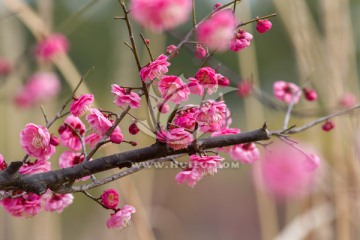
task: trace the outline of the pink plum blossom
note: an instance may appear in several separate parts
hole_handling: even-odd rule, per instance
[[[153,31],[160,32],[167,30],[172,29],[183,23],[187,21],[189,14],[191,10],[192,4],[191,0],[132,0],[130,3],[130,13],[133,18],[140,24],[144,27],[149,29]]]
[[[200,156],[196,154],[194,154],[190,156],[190,160],[192,168],[195,169],[204,175],[214,175],[216,172],[217,174],[217,168],[222,168],[221,162],[225,159],[219,156]]]
[[[220,130],[222,126],[224,126],[226,122],[226,116],[227,108],[224,102],[220,101],[209,100],[202,104],[201,109],[197,109],[194,116],[202,132],[212,132]]]
[[[218,86],[222,87],[226,87],[230,85],[230,80],[226,77],[221,74],[217,73],[219,74],[216,74],[216,78],[217,80]]]
[[[83,136],[86,130],[85,126],[81,120],[79,118],[72,115],[69,115],[65,120],[63,125],[60,126],[58,130],[63,147],[64,146],[76,151],[82,149],[81,140],[78,136]]]
[[[322,129],[327,132],[333,129],[335,126],[334,122],[330,120],[328,120],[322,125]]]
[[[201,179],[203,175],[202,173],[194,169],[187,169],[180,172],[176,175],[175,179],[179,184],[186,183],[191,187],[194,187],[199,180],[201,180]]]
[[[299,100],[301,95],[301,91],[299,87],[293,83],[289,82],[281,81],[276,81],[273,85],[274,96],[279,100],[285,102],[286,104],[290,104],[293,100],[293,104],[299,103],[298,102]]]
[[[166,103],[162,102],[157,105],[159,112],[163,113],[163,114],[167,113],[170,109],[169,105]]]
[[[120,144],[123,140],[123,135],[119,126],[116,126],[114,130],[109,137],[111,142],[116,144]]]
[[[18,217],[25,217],[25,218],[34,216],[38,214],[40,212],[41,208],[42,196],[37,195],[33,193],[27,193],[23,195],[15,198],[11,198],[9,197],[4,199],[1,203],[4,208],[7,212],[13,216]],[[14,195],[19,194],[19,192],[15,192]]]
[[[174,119],[174,121],[175,125],[186,129],[190,131],[193,131],[195,127],[196,120],[194,116],[195,112],[197,108],[195,107],[189,106],[185,106],[184,109],[183,109],[178,112],[177,113]]]
[[[110,87],[112,87],[112,92],[115,96],[115,98],[114,102],[117,106],[122,107],[128,104],[132,108],[139,108],[141,99],[138,94],[135,93],[127,89],[125,89],[116,84],[114,84]]]
[[[92,94],[84,94],[79,97],[80,98],[75,98],[72,103],[70,107],[70,113],[76,117],[79,117],[83,115],[89,111],[94,101],[94,95]]]
[[[31,123],[28,123],[25,128],[21,130],[20,137],[20,144],[21,146],[29,156],[44,159],[48,159],[55,151],[55,147],[50,144],[50,134],[48,131],[48,129],[42,126]]]
[[[309,89],[304,87],[303,90],[305,99],[309,101],[314,101],[318,98],[317,93],[314,89]]]
[[[194,78],[189,78],[188,81],[189,79],[188,87],[190,91],[191,94],[195,94],[201,96],[204,94],[204,87],[200,84],[198,80]]]
[[[156,78],[160,79],[165,74],[168,72],[168,68],[166,67],[170,66],[170,63],[168,61],[168,57],[162,54],[158,57],[158,58],[141,69],[140,74],[141,79],[144,81],[149,80],[151,81],[155,79]]]
[[[112,125],[111,121],[101,113],[98,109],[92,108],[90,110],[90,115],[89,113],[86,117],[86,119],[92,128],[96,133],[100,135],[104,135]]]
[[[162,96],[163,99],[164,97],[166,101],[171,101],[177,104],[187,100],[190,93],[190,91],[186,84],[180,78],[176,76],[170,75],[171,76],[166,76],[161,79],[158,84],[158,88]]]
[[[201,23],[197,29],[196,34],[197,40],[204,45],[210,48],[210,49],[214,49],[218,51],[223,51],[227,49],[229,42],[233,36],[233,32],[236,26],[235,18],[233,12],[229,9],[225,10],[221,10],[216,13],[209,19]]]
[[[168,131],[162,130],[160,130],[157,134],[157,139],[161,142],[163,142],[167,144],[167,145],[175,150],[186,148],[192,143],[193,139],[193,138],[192,134],[182,128],[174,128]]]
[[[137,125],[135,121],[134,123],[133,123],[129,126],[129,130],[128,128],[130,134],[135,135],[140,131],[140,130]]]
[[[18,106],[26,108],[26,107],[30,107],[36,104],[44,102],[58,95],[61,88],[60,81],[55,73],[49,72],[40,72],[34,74],[30,77],[26,83],[19,91],[15,96],[15,102]]]
[[[316,155],[311,153],[310,155],[309,153],[307,157],[306,155],[305,164],[305,169],[311,172],[315,171],[319,166],[321,161],[319,157]]]
[[[71,167],[78,164],[82,163],[84,160],[84,156],[78,153],[75,153],[70,151],[66,151],[62,153],[59,158],[59,164],[60,168],[66,168]]]
[[[264,33],[270,30],[272,26],[272,24],[269,20],[265,19],[259,19],[261,20],[257,20],[257,23],[256,28],[259,33]]]
[[[20,170],[19,168],[19,173],[22,174],[31,174],[42,173],[47,172],[51,170],[51,164],[49,161],[45,160],[40,160],[38,159],[34,161],[36,162],[28,162],[21,166]]]
[[[45,211],[52,212],[56,212],[61,213],[64,209],[65,208],[72,204],[74,198],[72,194],[57,194],[50,191],[47,193],[46,193],[43,199],[44,199]]]
[[[106,224],[109,229],[116,228],[120,229],[120,230],[125,228],[129,226],[130,225],[131,215],[136,212],[136,209],[132,206],[128,205],[124,205],[120,210],[115,213],[111,214],[111,215]]]
[[[6,169],[7,165],[7,163],[6,163],[4,158],[2,154],[0,154],[0,171],[2,171]]]
[[[201,44],[197,44],[195,50],[195,57],[200,60],[205,58],[207,54],[206,49],[205,51],[205,47],[204,49]]]
[[[66,37],[60,33],[56,33],[44,39],[39,42],[38,43],[35,50],[35,55],[37,59],[42,60],[50,60],[55,56],[58,54],[67,52],[69,47],[69,43]]]
[[[168,55],[169,55],[178,50],[177,47],[178,46],[173,45],[169,45],[168,47],[167,45],[166,52]]]
[[[114,189],[106,189],[101,196],[101,202],[106,208],[115,209],[116,209],[117,206],[119,202],[119,196],[118,192]]]
[[[204,67],[199,69],[195,76],[195,78],[199,83],[201,86],[208,89],[208,93],[211,94],[215,92],[216,92],[218,84],[215,70],[210,67]]]
[[[246,144],[241,144],[233,146],[233,148],[229,151],[230,155],[233,160],[237,160],[243,163],[250,164],[254,162],[259,159],[259,151],[254,143],[244,143]]]
[[[96,133],[92,133],[90,134],[89,135],[85,137],[85,143],[90,145],[90,148],[93,148],[101,139],[103,137]]]
[[[232,51],[237,52],[250,46],[251,41],[253,38],[253,36],[249,33],[242,29],[239,29],[234,35],[232,39],[230,40],[229,49]]]

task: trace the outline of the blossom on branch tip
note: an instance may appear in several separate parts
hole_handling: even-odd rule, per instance
[[[232,51],[237,52],[250,46],[251,41],[253,38],[253,36],[249,33],[242,29],[239,29],[233,36],[230,41],[229,45],[229,49]]]
[[[20,137],[20,144],[23,149],[29,156],[44,159],[48,159],[55,151],[55,147],[50,144],[50,134],[48,131],[48,129],[42,126],[31,123],[29,123],[21,130]]]
[[[100,135],[104,135],[112,125],[111,121],[101,113],[98,109],[92,108],[90,110],[90,114],[87,115],[86,118],[91,127],[96,133]]]
[[[322,129],[327,132],[331,130],[335,127],[334,122],[330,120],[328,120],[322,125]]]
[[[135,135],[140,131],[140,130],[135,122],[133,123],[129,126],[129,130],[128,128],[130,134]]]
[[[313,89],[309,89],[304,87],[303,90],[305,99],[309,101],[313,101],[317,100],[318,96],[317,97],[317,92]]]
[[[253,89],[253,85],[251,81],[247,80],[242,80],[238,85],[238,95],[243,98],[247,97],[248,96],[252,93]]]
[[[160,80],[158,84],[158,88],[161,94],[162,98],[163,98],[167,101],[170,101],[175,103],[178,104],[187,100],[190,93],[190,91],[188,87],[182,80],[182,79],[176,76],[171,75],[169,76],[165,76]]]
[[[200,45],[202,44],[197,44],[195,50],[195,57],[200,60],[205,58],[207,54],[206,50]]]
[[[140,76],[143,81],[149,80],[151,81],[155,79],[156,78],[160,79],[164,75],[168,72],[168,68],[166,67],[170,66],[170,63],[168,61],[168,57],[162,54],[157,58],[157,59],[151,62],[147,65],[143,67],[140,71]]]
[[[123,140],[123,135],[119,126],[116,126],[114,130],[109,137],[111,142],[116,144],[120,144]]]
[[[210,95],[215,92],[217,91],[218,82],[217,80],[217,76],[215,70],[210,67],[203,67],[202,69],[201,67],[195,75],[195,78],[202,87],[207,89],[207,90]]]
[[[117,106],[121,107],[127,105],[128,103],[130,107],[133,108],[139,108],[141,99],[139,95],[135,93],[128,89],[125,89],[116,84],[112,84],[111,89],[112,87],[112,91],[111,92],[115,95],[115,99],[114,102]]]
[[[233,35],[236,25],[235,17],[233,13],[230,9],[222,10],[217,12],[210,18],[201,23],[198,27],[196,31],[196,37],[198,42],[206,46],[211,49],[219,51],[225,51],[228,47],[228,45]]]
[[[101,198],[101,202],[106,208],[115,209],[116,209],[117,206],[119,202],[119,196],[118,192],[114,189],[107,189],[102,193]]]
[[[183,128],[174,128],[167,131],[163,130],[159,130],[159,131],[156,136],[158,141],[165,143],[170,147],[176,150],[187,148],[192,142],[194,140],[192,134],[187,131]]]
[[[70,107],[70,113],[76,117],[79,117],[83,115],[89,111],[94,101],[94,95],[92,94],[84,94],[79,97],[80,98],[75,98],[72,103]]]
[[[110,217],[106,223],[107,227],[110,229],[114,228],[123,229],[129,226],[130,225],[131,215],[136,212],[136,209],[132,206],[128,205],[124,205],[121,209],[116,212],[111,214]]]
[[[167,45],[166,52],[168,55],[169,55],[176,51],[177,51],[177,46],[173,45],[169,45],[168,47]]]
[[[218,85],[218,86],[222,87],[226,87],[230,85],[230,80],[226,77],[221,74],[217,73],[216,76],[217,81]]]
[[[273,89],[274,95],[277,99],[286,103],[287,104],[291,104],[289,103],[293,102],[293,104],[299,103],[298,102],[301,96],[301,91],[299,87],[295,84],[290,82],[280,81],[276,81],[273,85]]]
[[[45,211],[52,212],[56,212],[61,213],[64,209],[65,208],[72,204],[74,198],[72,194],[60,194],[54,193],[49,190],[48,193],[45,194],[43,200],[44,198]]]
[[[258,22],[257,23],[256,28],[259,33],[264,33],[270,30],[272,26],[272,24],[269,20],[265,19],[260,19],[256,21]]]
[[[167,30],[172,29],[187,21],[192,7],[192,3],[191,0],[132,0],[130,3],[130,13],[133,18],[140,24],[145,28],[147,28],[153,31],[160,32]]]
[[[38,60],[50,60],[55,56],[58,54],[62,53],[66,53],[68,51],[69,45],[68,39],[63,35],[59,33],[56,33],[42,40],[37,43],[35,51],[35,55]]]

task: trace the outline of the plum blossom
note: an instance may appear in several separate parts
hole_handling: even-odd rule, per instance
[[[216,76],[217,81],[218,85],[218,86],[222,87],[226,87],[230,85],[230,80],[226,77],[221,74],[217,73]]]
[[[145,0],[132,0],[130,3],[130,14],[140,25],[153,31],[160,32],[167,30],[172,29],[183,23],[187,21],[189,14],[191,10],[191,0],[151,0],[153,1]]]
[[[225,159],[219,156],[200,156],[196,154],[194,154],[190,156],[190,160],[192,168],[199,172],[203,175],[213,175],[217,172],[217,168],[222,168],[221,162]]]
[[[335,126],[334,122],[330,120],[328,120],[322,125],[322,129],[327,132],[333,129]]]
[[[114,130],[109,137],[111,142],[116,144],[120,144],[123,140],[123,135],[119,126],[116,126]]]
[[[340,101],[340,105],[345,108],[349,108],[355,106],[357,102],[357,100],[356,96],[352,93],[348,92],[349,93],[345,93],[341,98]]]
[[[186,183],[191,187],[194,187],[198,181],[202,179],[203,174],[199,171],[193,168],[194,169],[186,169],[180,172],[176,175],[175,179],[179,184]]]
[[[12,68],[8,60],[4,58],[1,58],[0,56],[0,76],[6,76],[11,72]]]
[[[269,20],[265,19],[260,19],[256,21],[258,22],[257,23],[256,28],[259,33],[264,33],[270,30],[272,26],[272,24]]]
[[[45,211],[52,212],[56,212],[61,213],[64,209],[65,208],[72,204],[74,198],[72,194],[57,194],[50,191],[47,192],[49,193],[46,193],[43,199],[44,199]]]
[[[188,105],[178,112],[177,113],[174,119],[174,121],[175,125],[186,129],[190,131],[193,131],[195,127],[196,120],[194,116],[195,112],[197,108],[190,105]]]
[[[253,89],[253,85],[251,81],[247,80],[242,80],[238,85],[238,95],[243,98],[247,97],[248,96],[252,93]]]
[[[120,210],[115,213],[111,214],[111,215],[106,224],[109,229],[116,228],[123,229],[129,226],[130,225],[131,215],[136,212],[136,209],[132,206],[128,205],[124,205]]]
[[[6,169],[7,165],[7,163],[6,163],[4,158],[2,154],[0,154],[0,171],[2,171]]]
[[[79,117],[83,115],[89,111],[94,101],[94,95],[92,94],[84,94],[79,97],[80,98],[75,98],[72,103],[70,107],[70,113],[76,117]]]
[[[49,161],[45,160],[38,159],[33,162],[28,162],[21,166],[20,170],[19,168],[19,173],[22,174],[31,174],[42,173],[47,172],[51,170],[51,164]]]
[[[58,95],[61,89],[60,81],[55,73],[49,72],[39,72],[34,74],[33,74],[15,96],[15,104],[23,108],[30,107],[36,104],[44,102]]]
[[[101,196],[101,203],[106,207],[112,209],[116,209],[117,206],[119,202],[119,196],[118,192],[114,189],[106,189]]]
[[[195,78],[198,82],[203,88],[207,88],[210,95],[215,92],[216,92],[218,84],[217,78],[215,70],[210,67],[204,67],[199,69],[195,76]]]
[[[86,119],[92,128],[96,133],[100,135],[104,135],[112,125],[111,121],[101,113],[98,109],[92,108],[90,110],[90,115],[89,113],[86,117]]]
[[[175,150],[186,148],[190,145],[193,140],[193,138],[192,134],[182,128],[173,128],[168,131],[162,130],[159,131],[156,136],[159,141],[162,142],[166,143],[167,145]]]
[[[83,162],[84,160],[84,156],[79,153],[75,153],[70,151],[66,151],[62,153],[59,158],[59,164],[60,168],[66,168],[71,167],[78,164]]]
[[[81,140],[78,136],[83,136],[86,130],[85,126],[81,120],[79,118],[72,115],[69,115],[65,120],[63,125],[60,126],[58,130],[63,147],[64,146],[76,151],[81,149],[82,147]]]
[[[233,146],[230,151],[230,155],[233,160],[237,160],[243,163],[250,164],[254,162],[259,159],[259,151],[255,144],[253,143],[244,143],[246,144],[241,144]]]
[[[314,89],[309,89],[304,87],[303,90],[305,99],[309,101],[314,101],[318,98],[317,93]]]
[[[276,81],[273,85],[273,89],[274,95],[277,99],[286,103],[286,104],[290,104],[291,101],[293,101],[293,105],[294,104],[298,103],[299,100],[301,95],[301,91],[299,87],[293,83],[289,82],[281,81]]]
[[[157,104],[158,111],[164,114],[168,112],[170,109],[170,108],[168,104],[164,102],[161,102]]]
[[[90,148],[92,148],[101,140],[102,136],[96,133],[93,133],[89,134],[89,135],[85,137],[85,143],[90,145]]]
[[[174,103],[178,104],[189,99],[188,98],[190,91],[186,84],[180,78],[176,76],[170,75],[171,76],[166,76],[161,79],[158,84],[158,88],[161,94],[162,98],[165,98],[165,100],[174,102]]]
[[[139,108],[141,99],[139,95],[127,89],[125,89],[116,84],[113,84],[112,87],[112,93],[116,96],[114,102],[117,106],[121,107],[127,105],[128,103],[130,107],[133,108]]]
[[[199,42],[211,49],[215,49],[218,51],[223,51],[227,49],[229,42],[233,36],[233,32],[236,26],[235,18],[233,12],[229,9],[225,10],[221,10],[216,13],[209,19],[200,24],[196,31],[196,35],[198,42]]]
[[[135,121],[134,123],[133,123],[129,126],[129,130],[128,128],[130,134],[135,135],[140,131],[140,130],[137,125]]]
[[[55,56],[58,54],[67,52],[69,47],[69,43],[66,37],[60,33],[56,33],[44,39],[39,42],[38,43],[35,50],[35,55],[37,59],[42,60],[50,60]]]
[[[48,131],[48,129],[42,126],[31,123],[29,123],[21,130],[20,137],[20,144],[21,146],[29,156],[44,159],[48,159],[55,151],[55,147],[50,144],[50,134]]]
[[[168,47],[167,45],[166,52],[168,55],[169,55],[178,50],[177,47],[178,46],[173,45],[169,45]]]
[[[155,79],[156,78],[160,79],[165,74],[168,72],[168,68],[166,67],[170,66],[170,63],[168,61],[168,57],[162,54],[157,58],[157,59],[152,62],[151,62],[140,70],[140,76],[143,81],[149,80],[151,81]]]
[[[195,50],[195,57],[200,60],[205,58],[207,54],[206,49],[205,51],[205,47],[204,49],[201,44],[197,44]]]
[[[237,52],[250,46],[251,41],[253,38],[253,36],[249,33],[242,29],[239,29],[234,35],[232,39],[230,40],[229,49],[232,51]]]
[[[204,87],[199,83],[197,79],[193,78],[189,78],[188,81],[189,79],[188,87],[190,91],[191,94],[195,94],[201,96],[203,95],[204,91]]]
[[[18,217],[25,217],[23,218],[31,217],[36,215],[40,212],[41,208],[42,196],[37,195],[33,193],[27,193],[23,195],[15,198],[11,198],[9,197],[4,199],[1,203],[4,208],[7,212],[13,216]],[[15,192],[14,195],[20,194],[19,193],[19,192]]]
[[[212,132],[217,131],[222,128],[221,127],[225,125],[226,121],[227,108],[224,102],[225,101],[219,101],[209,100],[202,104],[201,109],[197,109],[194,116],[202,132]]]

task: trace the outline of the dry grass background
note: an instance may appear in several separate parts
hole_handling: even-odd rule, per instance
[[[360,228],[358,224],[359,208],[359,155],[356,149],[359,128],[358,114],[336,119],[334,132],[323,134],[318,128],[299,135],[303,141],[309,141],[323,153],[323,173],[317,191],[305,198],[279,203],[252,183],[252,166],[244,166],[240,169],[225,169],[214,177],[204,180],[193,189],[177,185],[173,179],[178,170],[153,169],[145,170],[111,184],[113,188],[121,189],[121,204],[130,203],[138,208],[131,227],[120,232],[107,230],[105,224],[109,213],[100,208],[80,194],[75,194],[75,203],[61,214],[42,213],[31,219],[16,219],[0,211],[0,239],[54,240],[61,239],[175,239],[277,239],[281,240],[308,239],[325,240],[332,239],[351,240],[360,238]],[[352,7],[360,5],[346,0],[333,1],[327,0],[312,1],[296,0],[274,0],[266,2],[270,12],[275,10],[278,15],[276,22],[284,27],[286,42],[290,44],[297,76],[290,80],[298,80],[300,84],[305,81],[310,82],[319,92],[321,100],[317,107],[331,112],[344,92],[352,92],[359,96],[356,40],[354,32],[358,27],[351,14]],[[1,0],[0,5],[6,12],[15,14],[0,21],[0,54],[13,60],[25,52],[29,45],[30,33],[37,38],[56,29],[54,20],[57,15],[57,2],[50,0],[38,0],[30,3],[14,0]],[[101,61],[110,70],[105,79],[95,73],[82,88],[81,92],[91,91],[99,95],[97,106],[111,103],[111,97],[107,96],[105,90],[114,80],[130,87],[138,76],[131,64],[132,58],[130,51],[122,45],[127,38],[122,23],[112,20],[107,26],[97,25],[91,27],[106,28],[112,38],[111,53],[107,59]],[[0,89],[1,100],[0,105],[0,152],[8,159],[19,159],[22,155],[18,142],[18,133],[27,121],[43,123],[40,112],[35,109],[23,111],[16,109],[10,101],[11,95],[19,86],[24,76],[29,73],[31,66],[24,64]],[[244,100],[242,111],[237,118],[243,130],[257,128],[266,120],[270,126],[281,127],[282,114],[266,108],[253,98]],[[256,84],[267,87],[267,83],[262,80],[264,64],[259,64],[264,56],[256,45],[263,39],[255,40],[249,48],[237,55],[235,68],[244,76],[252,75]],[[65,89],[61,98],[65,98],[80,76],[78,65],[84,73],[90,66],[82,66],[81,56],[62,56],[55,60],[56,69],[60,72],[69,87]],[[245,0],[237,7],[237,14],[243,19],[249,19],[257,15],[257,7],[262,6]],[[161,54],[167,43],[166,36],[147,33],[152,42],[154,55]],[[105,147],[100,154],[106,154],[116,151],[126,151],[127,146]],[[134,140],[145,146],[152,143],[152,138],[139,134]],[[50,103],[45,106],[49,115],[53,114],[64,99],[58,99],[59,103]],[[118,8],[116,1],[107,1],[106,7]],[[107,49],[108,45],[96,44],[96,39],[92,48]],[[135,113],[140,119],[144,118],[144,108]],[[296,119],[297,125],[311,119]],[[81,35],[81,24],[74,32]],[[285,75],[289,66],[285,65],[283,70]],[[94,4],[89,7],[96,10],[98,5]],[[95,68],[101,70],[105,66],[99,65]],[[90,35],[81,39],[85,43]],[[50,66],[37,66],[47,70]],[[92,51],[91,48],[77,51]],[[100,188],[93,193],[101,193]],[[142,54],[146,63],[146,54]],[[303,108],[310,107],[304,103]]]

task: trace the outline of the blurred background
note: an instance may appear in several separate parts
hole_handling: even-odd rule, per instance
[[[136,240],[165,239],[230,239],[360,239],[359,214],[359,191],[360,184],[359,151],[360,147],[358,113],[353,113],[334,119],[335,129],[330,132],[324,132],[319,125],[292,138],[318,153],[322,161],[310,190],[300,196],[288,198],[280,198],[263,188],[259,174],[260,161],[252,165],[239,164],[239,168],[224,168],[213,177],[206,177],[192,189],[185,185],[179,185],[173,180],[180,169],[147,169],[107,185],[120,191],[120,205],[130,204],[136,207],[137,213],[133,215],[132,225],[122,231],[108,230],[105,223],[110,213],[80,193],[76,194],[74,203],[61,214],[42,212],[31,219],[17,219],[0,210],[0,239],[54,240],[63,239],[110,239],[115,238]],[[13,69],[9,75],[0,77],[0,151],[8,162],[21,159],[24,154],[19,145],[19,131],[29,122],[45,124],[39,105],[23,109],[14,103],[14,96],[29,76],[38,71],[54,71],[60,76],[62,89],[58,97],[43,104],[48,116],[54,115],[71,93],[72,88],[91,67],[96,67],[78,93],[92,92],[95,96],[97,107],[115,111],[109,86],[114,83],[125,86],[138,86],[139,78],[132,54],[123,42],[129,40],[124,22],[112,18],[123,14],[117,0],[64,0],[60,1],[46,0],[21,1],[17,0],[0,0],[0,57],[9,60]],[[360,1],[354,0],[329,1],[281,0],[244,0],[238,4],[236,13],[239,19],[247,21],[259,16],[277,13],[277,17],[271,19],[274,27],[267,34],[259,35],[254,24],[243,27],[255,36],[250,47],[238,53],[229,52],[215,55],[215,66],[220,64],[228,68],[225,74],[230,78],[233,89],[223,96],[233,114],[233,126],[245,131],[259,128],[266,121],[270,130],[281,129],[285,113],[270,107],[254,95],[242,100],[235,91],[240,80],[252,78],[256,87],[271,95],[273,83],[279,79],[316,89],[320,98],[316,103],[301,102],[295,109],[299,114],[289,122],[300,126],[322,115],[331,113],[341,109],[340,101],[345,95],[350,93],[359,98],[359,84],[358,80],[360,48]],[[69,55],[57,58],[53,64],[38,63],[33,57],[34,47],[38,39],[52,32],[59,32],[67,36],[70,42]],[[169,33],[154,34],[134,25],[135,32],[143,66],[150,61],[138,35],[140,31],[149,39],[154,56],[161,55],[169,44],[177,44],[191,24],[189,23]],[[188,46],[171,63],[170,74],[193,76],[201,63],[193,57],[192,46]],[[153,138],[145,134],[130,135],[127,129],[132,120],[129,116],[121,125],[125,139],[137,141],[140,148],[153,143]],[[198,20],[207,15],[215,3],[224,1],[196,1]],[[131,149],[129,145],[103,147],[95,157]],[[133,112],[140,119],[146,119],[146,108]],[[58,167],[57,156],[62,151],[60,147],[51,161],[54,169]],[[105,187],[90,191],[95,196],[101,194]],[[117,171],[113,170],[99,176],[105,176]],[[56,134],[57,125],[50,130]]]

